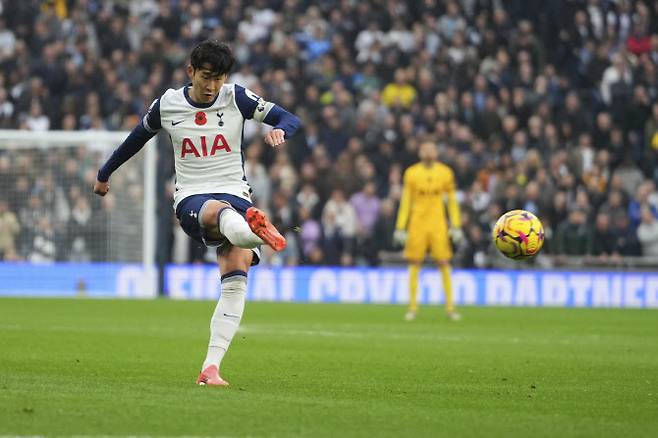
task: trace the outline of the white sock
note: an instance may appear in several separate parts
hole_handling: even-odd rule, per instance
[[[256,235],[252,232],[248,224],[244,218],[232,208],[223,208],[218,215],[218,225],[221,234],[227,238],[232,245],[247,249],[251,249],[263,244],[265,243]]]
[[[210,338],[207,355],[202,370],[211,365],[215,365],[219,366],[239,326],[244,309],[247,280],[246,272],[242,271],[234,271],[222,276],[221,289],[221,295],[211,319],[210,330]]]

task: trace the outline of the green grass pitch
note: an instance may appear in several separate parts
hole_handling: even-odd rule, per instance
[[[658,432],[658,311],[642,310],[494,308],[462,308],[464,320],[458,323],[447,322],[440,308],[422,307],[419,319],[411,324],[402,320],[404,309],[398,306],[248,303],[242,326],[224,362],[222,375],[232,383],[229,389],[194,386],[205,351],[209,319],[215,302],[7,299],[0,299],[0,436],[144,436],[313,437],[560,436],[656,436]]]

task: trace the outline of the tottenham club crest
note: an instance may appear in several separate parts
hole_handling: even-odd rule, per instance
[[[259,97],[257,103],[258,104],[257,109],[258,112],[263,112],[265,108],[265,103],[264,99]]]

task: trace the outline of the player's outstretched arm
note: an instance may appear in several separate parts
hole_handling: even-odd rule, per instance
[[[95,194],[102,196],[106,195],[110,187],[108,182],[111,175],[115,170],[142,149],[145,144],[162,128],[160,118],[160,98],[153,101],[147,113],[144,117],[131,132],[121,145],[116,149],[99,171],[97,177],[93,190]]]
[[[263,121],[265,123],[274,127],[265,137],[266,144],[274,147],[283,144],[287,138],[289,138],[296,133],[301,124],[300,119],[296,116],[277,105],[273,104]]]
[[[117,148],[106,162],[101,168],[98,173],[96,182],[93,189],[94,193],[104,197],[109,190],[109,179],[112,173],[119,167],[143,148],[143,147],[155,134],[155,132],[151,132],[145,129],[141,121],[133,130],[122,144]]]
[[[278,146],[284,143],[286,139],[294,135],[301,125],[301,121],[298,117],[279,106],[271,102],[266,101],[262,98],[251,91],[237,84],[235,86],[235,103],[245,119],[252,119],[256,121],[270,125],[274,128],[264,136],[265,143],[271,146]]]

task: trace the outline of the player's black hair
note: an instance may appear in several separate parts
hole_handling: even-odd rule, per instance
[[[235,58],[229,46],[217,40],[210,39],[199,43],[192,51],[190,61],[192,68],[196,70],[210,66],[211,73],[222,75],[229,73],[235,63]]]

